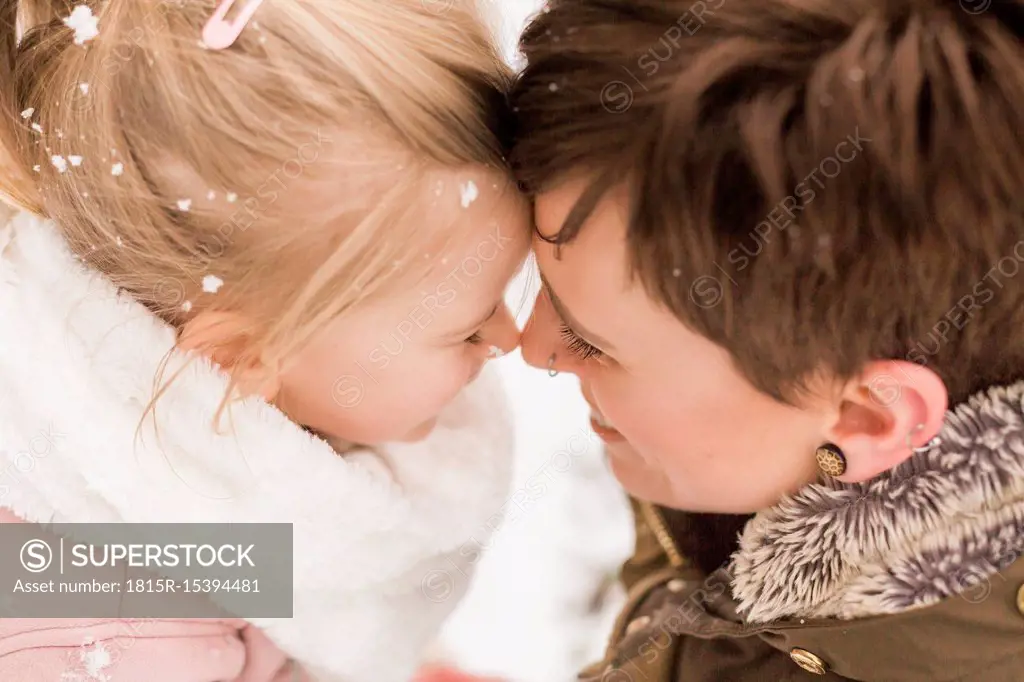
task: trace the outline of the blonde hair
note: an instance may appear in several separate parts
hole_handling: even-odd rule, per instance
[[[98,19],[99,34],[83,46],[65,21],[70,9],[62,0],[0,1],[0,20],[4,26],[0,83],[4,123],[0,125],[0,191],[11,203],[54,219],[77,255],[178,329],[197,311],[211,308],[243,311],[252,324],[247,337],[255,354],[273,347],[279,358],[298,347],[327,322],[378,291],[399,266],[424,267],[410,248],[417,223],[399,219],[410,210],[409,195],[428,196],[424,169],[481,165],[504,168],[503,116],[510,77],[472,0],[279,0],[264,3],[234,46],[219,52],[203,48],[200,33],[215,1],[109,0],[88,3]],[[332,200],[323,207],[309,205],[299,221],[286,197],[318,188]],[[345,229],[317,229],[340,218]]]

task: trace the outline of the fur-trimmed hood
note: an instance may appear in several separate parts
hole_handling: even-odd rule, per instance
[[[225,377],[205,361],[191,361],[174,350],[174,331],[99,275],[76,261],[51,223],[27,214],[16,214],[0,230],[0,505],[34,522],[290,522],[294,524],[294,619],[254,619],[283,650],[334,680],[386,682],[407,679],[419,653],[457,602],[482,540],[484,521],[500,509],[511,476],[512,432],[498,379],[488,370],[443,412],[432,435],[423,442],[357,450],[341,456],[261,400],[233,404],[228,427],[217,433],[210,426],[227,384]],[[422,581],[435,570],[447,570],[453,593],[448,599],[428,599]],[[166,377],[181,371],[146,419],[157,370],[170,352]]]
[[[729,570],[739,611],[749,623],[762,623],[785,618],[852,618],[895,613],[929,605],[974,586],[1003,569],[1024,554],[1024,386],[1023,382],[982,392],[948,412],[937,445],[871,481],[851,485],[832,481],[807,487],[794,496],[755,516],[746,526]]]

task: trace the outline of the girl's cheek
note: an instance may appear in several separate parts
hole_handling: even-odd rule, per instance
[[[438,391],[449,400],[453,398],[474,378],[483,364],[472,352],[460,351],[435,358],[430,374],[433,378]]]

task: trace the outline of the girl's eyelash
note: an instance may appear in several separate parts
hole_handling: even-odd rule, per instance
[[[478,331],[469,336],[466,340],[466,342],[475,345],[482,343],[482,338]]]
[[[559,330],[562,338],[571,353],[575,354],[580,360],[585,360],[602,356],[603,352],[577,335],[568,325],[562,323]]]

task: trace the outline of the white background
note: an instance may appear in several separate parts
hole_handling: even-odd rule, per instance
[[[448,625],[442,639],[442,651],[463,669],[482,674],[495,674],[513,682],[571,682],[581,666],[600,658],[621,594],[604,589],[632,548],[632,530],[625,496],[607,470],[598,440],[589,432],[588,409],[579,394],[577,380],[565,374],[551,379],[545,372],[526,366],[518,351],[498,361],[514,406],[517,429],[516,490],[530,477],[540,474],[548,484],[544,494],[522,506],[508,505],[513,514],[498,531],[480,564],[470,591]],[[514,43],[527,18],[537,10],[541,0],[487,0],[507,57],[515,64]],[[539,280],[530,266],[512,285],[507,300],[524,323]],[[574,457],[572,466],[565,471],[566,453],[571,447]]]

